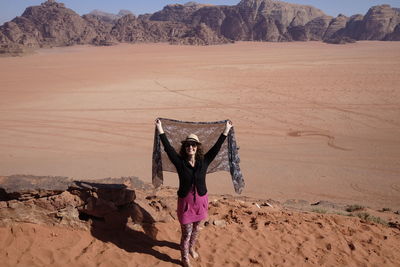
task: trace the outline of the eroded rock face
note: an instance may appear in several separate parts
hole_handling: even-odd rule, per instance
[[[386,36],[384,40],[389,41],[400,41],[400,24],[398,24],[392,33],[391,33]]]
[[[397,40],[396,28],[400,23],[400,14],[396,8],[392,8],[388,5],[382,5],[371,7],[365,16],[359,14],[352,16],[346,20],[343,16],[341,19],[340,16],[332,21],[330,26],[324,36],[324,41],[336,43],[348,42],[348,40]]]
[[[12,42],[32,47],[53,46],[65,46],[69,45],[89,43],[96,35],[95,31],[88,25],[86,21],[73,11],[67,8],[63,4],[52,1],[48,1],[38,6],[28,7],[22,15],[3,25],[1,30]]]
[[[96,17],[100,20],[106,23],[111,23],[111,24],[115,21],[126,15],[133,15],[133,13],[128,10],[120,10],[118,14],[114,14],[106,12],[104,12],[100,10],[94,10],[87,14],[83,16],[92,16]]]
[[[308,39],[312,41],[319,41],[323,39],[323,37],[329,26],[331,21],[332,21],[332,17],[324,15],[323,15],[312,20],[305,25],[305,29]]]
[[[203,24],[194,27],[190,27],[180,22],[166,21],[158,21],[142,20],[131,15],[127,15],[117,21],[115,25],[111,31],[111,35],[120,42],[127,42],[131,43],[142,42],[167,42],[175,44],[201,45],[205,45],[227,43],[230,41],[229,40],[218,35],[208,27]]]
[[[195,27],[187,30],[183,35],[169,39],[169,42],[173,44],[196,45],[210,45],[227,43],[231,43],[232,41],[222,36],[218,35],[206,25],[203,23]]]
[[[78,228],[87,229],[91,227],[91,221],[103,227],[118,229],[125,229],[128,220],[141,224],[145,224],[147,229],[154,234],[151,226],[155,221],[148,212],[135,202],[136,195],[133,187],[144,188],[144,184],[134,177],[115,179],[110,178],[93,181],[73,181],[65,177],[44,177],[16,175],[7,177],[1,177],[0,182],[0,225],[9,225],[15,222],[24,222],[53,225],[58,224]]]
[[[358,14],[350,17],[347,23],[345,29],[342,31],[342,35],[353,39],[356,40],[360,39],[360,35],[361,35],[363,30],[363,26],[364,16],[360,14]]]
[[[96,45],[104,46],[116,44],[118,42],[110,33],[114,25],[114,21],[112,20],[107,20],[103,18],[96,15],[90,14],[86,14],[88,15],[83,15],[82,17],[93,30],[95,31],[96,35],[90,42],[91,44]]]
[[[343,31],[344,30],[349,19],[349,18],[341,14],[340,15],[332,20],[329,25],[323,37],[324,40],[326,40],[330,39],[335,36],[340,35],[341,35],[341,31]]]
[[[388,5],[384,5],[372,7],[365,16],[356,15],[349,18],[341,15],[336,18],[328,17],[320,10],[313,7],[270,0],[243,0],[234,6],[219,6],[199,4],[192,2],[183,5],[177,4],[167,6],[162,10],[153,14],[147,14],[136,17],[130,11],[122,11],[117,15],[96,11],[81,17],[72,10],[53,0],[49,0],[38,6],[28,7],[22,15],[0,26],[0,54],[5,55],[9,54],[18,55],[25,53],[27,47],[33,49],[40,47],[63,46],[79,44],[112,45],[121,42],[135,43],[140,42],[167,42],[175,44],[204,45],[228,43],[234,41],[297,41],[322,40],[335,43],[345,40],[399,40],[400,13],[398,8],[392,8]]]
[[[268,0],[242,0],[237,6],[221,6],[203,7],[193,13],[191,22],[193,26],[200,23],[204,23],[216,32],[232,40],[283,41],[289,41],[297,38],[292,38],[288,29],[290,27],[303,26],[308,22],[317,17],[325,15],[321,10],[308,6],[304,6]]]
[[[396,27],[400,22],[400,13],[396,9],[392,8],[388,5],[382,5],[373,7],[368,11],[363,20],[363,26],[360,35],[359,40],[383,40],[386,36],[394,31]]]
[[[189,23],[191,22],[191,18],[194,12],[203,7],[209,6],[211,5],[200,4],[193,2],[189,2],[183,5],[179,4],[173,4],[165,6],[161,11],[156,12],[149,17],[150,20],[157,21],[172,21],[185,23]]]

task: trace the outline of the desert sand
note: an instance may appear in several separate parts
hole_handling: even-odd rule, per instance
[[[395,211],[400,209],[400,42],[362,42],[340,46],[317,42],[297,43],[243,43],[207,47],[175,46],[164,44],[121,45],[110,47],[77,46],[65,48],[43,49],[27,57],[0,58],[0,175],[24,174],[66,176],[76,179],[93,179],[107,177],[136,176],[147,182],[151,182],[151,159],[154,131],[154,119],[160,117],[191,121],[211,121],[229,119],[233,121],[242,161],[241,168],[247,185],[242,196],[291,203],[310,203],[323,200],[344,204],[359,204],[375,210],[385,208]],[[223,198],[221,194],[234,195],[229,173],[222,172],[208,175],[208,187],[211,197],[209,225],[205,225],[200,237],[199,251],[201,255],[195,266],[351,266],[397,266],[400,261],[400,235],[398,229],[341,215],[291,211],[279,205],[257,207],[262,201],[239,199],[230,196]],[[134,228],[121,233],[110,232],[94,233],[89,231],[37,224],[17,223],[0,228],[0,260],[7,266],[174,266],[179,264],[179,225],[176,219],[157,223],[158,232],[157,241],[152,240],[139,229]],[[168,201],[168,212],[174,215],[176,174],[165,173],[167,187],[157,193],[160,201]],[[224,220],[224,226],[215,226],[212,220]],[[146,194],[138,192],[137,199],[144,201]],[[389,211],[392,220],[399,216]]]
[[[205,267],[218,266],[397,266],[400,262],[400,223],[394,228],[352,217],[335,214],[321,214],[314,212],[299,212],[288,210],[272,201],[266,202],[256,199],[215,195],[210,195],[209,218],[204,221],[196,248],[200,256],[197,260],[191,260],[192,265]],[[176,203],[176,189],[165,187],[154,197],[147,191],[136,190],[138,204],[150,212],[156,221],[147,232],[138,224],[128,222],[127,227],[122,230],[99,227],[94,222],[89,229],[83,229],[36,223],[14,223],[0,228],[0,258],[3,266],[162,266],[180,266],[179,244],[180,240],[180,228],[174,211]],[[387,211],[379,216],[393,217]]]
[[[31,56],[0,59],[0,175],[23,174],[69,176],[77,179],[128,176],[136,176],[147,182],[151,182],[151,159],[155,118],[161,117],[192,121],[210,121],[231,119],[234,123],[242,161],[241,166],[246,182],[245,195],[279,200],[302,199],[309,201],[328,200],[338,202],[399,209],[400,203],[400,42],[360,42],[343,46],[317,42],[295,43],[242,43],[229,45],[199,47],[158,44],[121,45],[110,47],[77,46],[65,48],[44,49]],[[233,192],[229,173],[210,174],[208,181],[209,192],[217,194]],[[177,185],[176,174],[166,174],[166,185]]]

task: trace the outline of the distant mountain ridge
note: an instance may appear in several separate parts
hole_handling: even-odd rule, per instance
[[[328,16],[322,11],[311,6],[300,5],[271,0],[242,0],[237,5],[229,6],[208,5],[191,2],[182,5],[178,4],[168,5],[161,10],[152,14],[141,15],[137,17],[129,11],[122,11],[116,15],[96,10],[82,16],[54,0],[48,0],[40,5],[28,7],[23,14],[0,26],[0,54],[32,48],[55,46],[65,46],[79,44],[110,45],[120,42],[134,43],[139,42],[167,42],[177,44],[202,45],[220,44],[238,41],[307,41],[312,40],[339,43],[351,42],[358,40],[381,40],[400,41],[400,9],[391,7],[387,5],[374,6],[364,15],[359,14],[349,17],[341,15],[335,18]]]
[[[110,13],[95,9],[96,10],[91,11],[88,15],[91,15],[96,16],[107,22],[111,22],[115,21],[124,16],[129,14],[133,15],[133,13],[131,11],[127,10],[120,10],[118,14],[114,14]]]

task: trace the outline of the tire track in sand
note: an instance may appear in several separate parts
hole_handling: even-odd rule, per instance
[[[314,136],[320,136],[324,137],[328,139],[327,143],[328,145],[329,146],[335,149],[346,151],[351,151],[351,149],[347,148],[341,147],[335,144],[335,138],[334,136],[323,132],[317,131],[290,131],[292,132],[288,132],[288,135],[292,137]]]
[[[392,189],[398,192],[400,192],[400,186],[396,184],[392,184],[391,187]]]

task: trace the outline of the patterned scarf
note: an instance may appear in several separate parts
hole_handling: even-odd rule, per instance
[[[183,140],[191,133],[196,134],[199,138],[202,144],[204,153],[206,153],[215,143],[225,128],[227,120],[214,122],[191,122],[160,118],[164,131],[170,143],[179,154],[182,139]],[[232,127],[227,137],[227,142],[224,142],[219,152],[214,160],[210,165],[206,173],[210,173],[218,171],[229,171],[231,174],[233,185],[236,193],[240,194],[245,185],[239,165],[240,160],[233,127]],[[163,149],[161,149],[161,142],[156,128],[155,130],[153,151],[152,160],[152,182],[154,187],[157,188],[163,184],[163,171],[177,172],[175,167],[169,160],[167,155]]]

